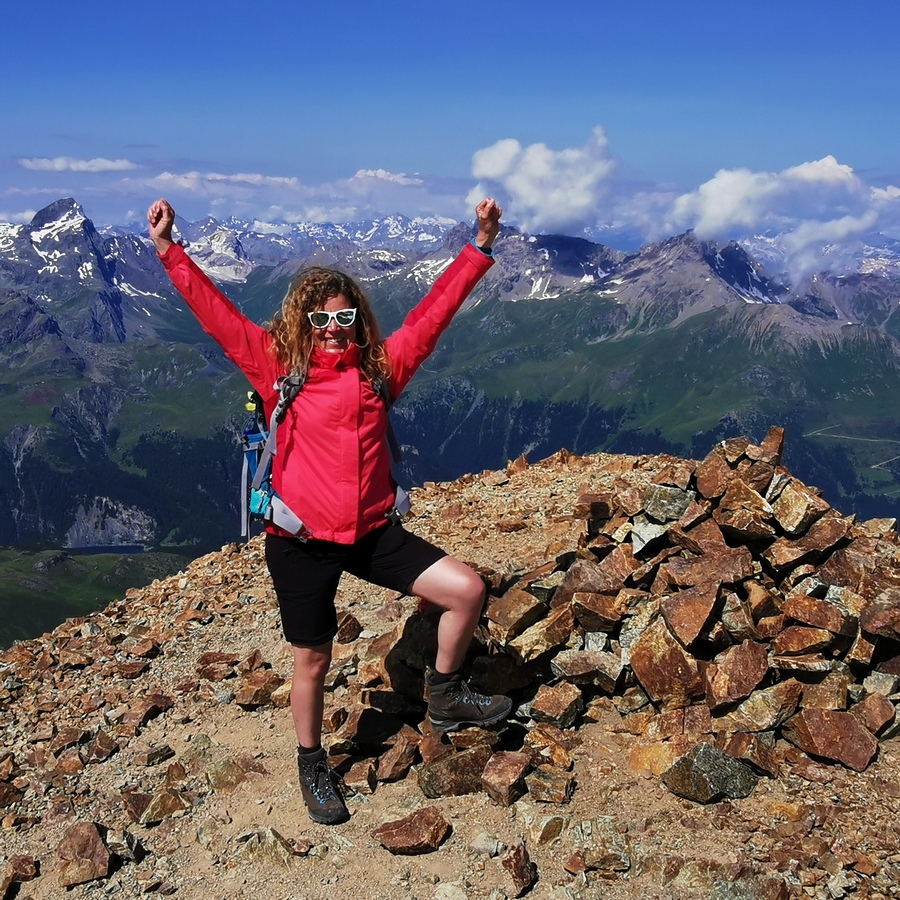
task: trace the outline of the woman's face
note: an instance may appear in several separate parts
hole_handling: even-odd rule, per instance
[[[328,352],[340,353],[347,349],[352,343],[357,343],[357,321],[346,327],[341,327],[333,316],[326,327],[321,329],[313,328],[313,334],[314,346]],[[343,294],[337,294],[328,299],[320,309],[329,312],[333,312],[353,308],[351,304]]]

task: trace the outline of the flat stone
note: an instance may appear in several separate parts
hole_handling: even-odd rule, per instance
[[[752,733],[743,732],[730,735],[723,734],[715,745],[728,755],[751,765],[754,769],[773,777],[780,777],[782,770],[782,763],[781,756],[777,748],[773,732]]]
[[[877,735],[889,724],[894,721],[896,712],[895,704],[884,695],[875,693],[866,695],[863,699],[852,707],[850,711],[872,734]]]
[[[575,685],[566,681],[553,686],[541,685],[530,707],[530,716],[537,722],[546,722],[561,728],[566,728],[572,725],[583,708],[581,692]]]
[[[125,829],[115,827],[108,829],[105,840],[106,845],[110,852],[121,859],[134,862],[140,862],[146,854],[143,846],[138,838],[131,832]]]
[[[159,693],[154,693],[143,697],[136,698],[129,707],[122,720],[122,725],[138,729],[144,726],[150,721],[169,709],[174,705],[174,700],[166,695]]]
[[[666,787],[678,796],[701,803],[711,803],[725,798],[736,799],[750,796],[759,779],[747,766],[708,743],[697,744],[686,754],[678,759],[661,777]]]
[[[622,620],[628,611],[628,605],[624,600],[621,591],[614,595],[579,591],[572,594],[572,607],[575,618],[586,631],[597,632],[612,632]]]
[[[781,672],[798,673],[825,673],[835,670],[835,661],[821,654],[813,653],[799,653],[795,655],[785,654],[773,654],[770,658],[770,668]]]
[[[772,650],[778,657],[814,653],[827,648],[834,642],[834,635],[826,629],[801,626],[789,626],[772,640]]]
[[[710,551],[699,557],[689,558],[677,557],[669,560],[664,567],[673,583],[683,588],[701,584],[717,583],[724,584],[735,584],[753,575],[752,555],[746,547],[722,547]]]
[[[754,621],[749,601],[734,591],[729,591],[725,596],[721,614],[721,624],[732,638],[739,641],[753,640],[758,636],[757,627]]]
[[[345,786],[356,793],[370,795],[375,792],[378,781],[376,768],[371,759],[356,761],[343,776],[343,782]]]
[[[585,684],[599,686],[609,693],[614,692],[624,669],[621,658],[613,652],[584,650],[564,650],[557,654],[551,662],[551,670],[556,676],[574,684]]]
[[[573,794],[575,784],[573,777],[565,772],[553,766],[547,765],[539,765],[525,778],[530,798],[535,801],[559,804],[567,803]]]
[[[871,635],[860,628],[851,645],[844,656],[844,660],[847,664],[867,667],[871,665],[875,653],[876,643],[878,639],[876,635]]]
[[[285,684],[285,679],[270,669],[257,669],[242,679],[235,690],[235,702],[244,709],[252,710],[269,704],[275,690]]]
[[[574,761],[571,752],[578,743],[579,739],[576,732],[562,730],[547,722],[540,722],[530,729],[526,735],[523,750],[529,752],[537,765],[550,764],[561,769],[568,770],[572,768]]]
[[[508,643],[507,647],[521,662],[527,662],[535,659],[567,642],[574,626],[574,616],[571,605],[567,604],[556,608],[544,619],[529,628],[523,633]]]
[[[388,751],[378,759],[377,780],[383,782],[390,782],[399,780],[406,777],[418,757],[419,749],[419,740],[405,731],[399,734]]]
[[[536,623],[547,614],[547,606],[530,592],[514,587],[498,598],[490,598],[487,609],[488,630],[492,638],[503,645]]]
[[[659,484],[652,484],[645,491],[642,502],[644,510],[648,516],[661,523],[677,521],[682,516],[696,496],[693,492],[670,486]]]
[[[804,709],[782,725],[782,736],[806,753],[842,763],[855,771],[864,771],[877,753],[878,742],[872,733],[852,713],[832,710]]]
[[[59,885],[66,888],[107,877],[109,870],[110,854],[103,841],[96,825],[91,822],[78,822],[67,828],[55,850],[60,862],[58,872]]]
[[[793,593],[784,600],[782,611],[785,615],[803,624],[817,628],[826,629],[836,635],[852,636],[856,633],[858,625],[855,617],[837,601],[825,598],[821,599],[801,593]]]
[[[811,525],[803,536],[795,540],[784,538],[777,540],[762,555],[776,571],[792,568],[802,563],[818,562],[837,544],[848,536],[853,520],[829,513]]]
[[[481,790],[483,771],[493,751],[487,746],[478,746],[473,748],[450,754],[430,763],[423,764],[418,773],[418,784],[425,796],[434,799],[446,796],[455,796],[473,793]]]
[[[718,583],[695,586],[671,595],[663,600],[661,610],[671,632],[685,648],[689,647],[706,628],[717,600],[719,587]]]
[[[135,754],[135,764],[148,767],[155,766],[175,756],[175,751],[167,744],[158,744]]]
[[[421,809],[404,818],[382,824],[373,833],[373,837],[390,852],[396,855],[417,855],[433,852],[438,849],[450,830],[450,825],[436,806]]]
[[[890,638],[896,640],[900,639],[900,589],[889,588],[878,594],[875,598],[865,609],[860,616],[860,626],[870,634]]]
[[[800,535],[815,521],[831,510],[830,505],[799,482],[794,480],[784,487],[778,498],[772,505],[774,515],[782,529],[790,535]]]
[[[550,603],[555,592],[565,579],[567,573],[563,570],[554,571],[543,577],[532,581],[528,583],[528,591],[532,593],[539,601],[546,604]]]
[[[509,806],[526,791],[524,777],[531,764],[530,754],[508,751],[500,751],[491,756],[482,774],[483,789],[493,801],[502,806]]]
[[[511,878],[512,884],[512,897],[519,897],[528,892],[538,879],[538,868],[531,860],[524,842],[516,842],[501,859],[501,864]]]
[[[245,781],[247,773],[245,769],[238,760],[231,756],[226,755],[213,762],[204,773],[209,784],[216,792],[230,792],[234,790]]]
[[[721,445],[716,445],[698,467],[695,473],[696,486],[699,493],[702,497],[712,500],[721,497],[725,492],[734,476],[734,472],[725,455],[724,450]]]
[[[706,669],[704,675],[707,705],[712,711],[747,698],[758,687],[768,670],[768,655],[764,646],[753,641],[747,640],[740,644],[731,646],[715,657]]]
[[[133,789],[125,789],[121,795],[121,804],[126,813],[132,821],[139,822],[150,803],[153,796]]]
[[[586,870],[600,872],[602,877],[610,878],[629,870],[632,864],[628,836],[619,829],[616,819],[610,816],[598,816],[592,819],[581,822],[573,830],[573,837],[579,853],[583,859]]]
[[[809,708],[832,709],[838,709],[843,710],[847,708],[849,686],[851,679],[849,674],[842,672],[834,671],[828,673],[820,680],[803,684],[802,706]]]
[[[673,526],[668,533],[670,541],[675,545],[687,550],[696,555],[701,555],[714,552],[727,546],[720,527],[712,518],[707,518],[689,527],[684,527],[680,524]]]
[[[634,556],[630,544],[620,544],[599,563],[584,559],[577,559],[567,571],[566,578],[554,594],[552,605],[556,606],[568,603],[575,592],[609,593],[615,594],[625,585],[625,581],[633,571],[639,567],[640,563]]]
[[[630,662],[633,672],[648,695],[664,709],[687,706],[703,694],[702,680],[697,660],[686,652],[679,642],[672,636],[662,617],[658,617],[636,640],[630,650]]]
[[[347,610],[340,610],[338,614],[338,631],[335,637],[335,641],[340,644],[346,644],[356,640],[360,635],[362,631],[362,626],[358,620],[352,613]]]
[[[773,509],[766,499],[748,485],[740,478],[735,478],[729,485],[712,516],[725,533],[740,540],[750,540],[771,539],[777,536],[773,521]]]
[[[234,676],[236,667],[240,659],[237,654],[224,652],[212,651],[204,653],[199,657],[195,667],[196,673],[202,678],[214,681],[220,681]]]
[[[660,545],[668,530],[667,526],[641,514],[632,519],[631,542],[634,554],[646,558]]]
[[[719,731],[734,732],[763,732],[775,729],[795,712],[799,704],[802,693],[802,684],[795,679],[789,679],[766,688],[755,691],[735,709],[726,715],[714,719],[714,723]]]
[[[156,824],[167,818],[184,812],[190,808],[191,804],[180,792],[172,788],[163,787],[154,794],[139,820],[140,825],[149,825]]]
[[[85,764],[101,762],[109,758],[119,750],[120,746],[115,737],[107,731],[100,729],[88,743],[81,749],[81,758]]]

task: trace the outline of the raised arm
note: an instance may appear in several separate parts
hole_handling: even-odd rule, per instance
[[[479,230],[475,240],[475,245],[484,251],[489,251],[500,230],[500,219],[502,215],[502,208],[498,206],[493,198],[484,198],[476,208],[476,214]]]
[[[172,233],[175,216],[174,210],[167,200],[159,199],[149,207],[147,215],[149,226],[148,233],[159,255],[163,256],[173,244]]]
[[[478,232],[473,242],[467,243],[463,250],[437,280],[428,294],[407,316],[402,326],[384,342],[391,362],[391,395],[396,399],[420,365],[434,349],[439,338],[475,286],[493,264],[491,247],[500,229],[501,209],[492,198],[485,198],[476,208]]]

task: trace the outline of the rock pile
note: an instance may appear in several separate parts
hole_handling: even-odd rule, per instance
[[[586,522],[581,541],[514,580],[500,572],[483,572],[491,588],[481,635],[490,652],[473,660],[472,682],[480,691],[512,693],[521,703],[517,715],[523,727],[503,736],[466,732],[443,742],[399,723],[392,735],[387,711],[408,716],[421,709],[422,673],[435,649],[434,623],[428,616],[411,618],[365,650],[355,667],[359,704],[339,712],[330,750],[338,763],[385,740],[390,746],[371,771],[354,762],[348,779],[356,787],[404,776],[422,754],[417,777],[423,793],[432,798],[481,790],[505,806],[526,792],[545,802],[563,803],[572,795],[571,752],[581,722],[595,720],[613,707],[623,729],[650,739],[645,762],[675,794],[701,802],[748,796],[760,774],[775,776],[826,761],[863,771],[877,754],[878,741],[900,731],[895,705],[900,699],[900,542],[891,519],[860,524],[838,512],[780,465],[784,431],[774,427],[760,446],[742,438],[722,442],[700,465],[673,459],[642,489],[629,482],[582,494],[573,515]]]
[[[700,464],[669,457],[588,459],[559,454],[541,487],[521,503],[510,483],[528,474],[528,462],[422,492],[433,538],[469,530],[483,544],[487,528],[509,562],[476,565],[489,586],[488,602],[467,667],[476,690],[511,694],[518,708],[504,730],[434,734],[424,722],[424,670],[434,660],[437,615],[426,609],[402,619],[400,598],[378,599],[343,608],[325,705],[326,741],[332,763],[358,798],[377,797],[385,784],[411,782],[426,799],[405,816],[385,816],[369,826],[366,837],[397,855],[429,854],[452,837],[447,798],[479,797],[496,809],[532,803],[547,811],[506,845],[486,834],[482,853],[507,874],[507,895],[521,895],[540,877],[533,855],[566,839],[565,870],[574,879],[596,871],[613,880],[632,869],[636,845],[613,815],[598,815],[573,824],[565,814],[579,794],[574,768],[591,725],[629,737],[630,769],[658,776],[673,794],[701,803],[748,797],[765,775],[825,782],[828,761],[860,773],[876,758],[880,741],[897,734],[900,666],[900,542],[892,521],[857,522],[838,513],[780,465],[784,434],[775,428],[759,446],[745,439],[725,441]],[[227,751],[205,725],[212,713],[252,717],[254,733],[274,716],[288,717],[288,656],[275,626],[275,609],[258,542],[197,560],[182,574],[129,594],[97,615],[70,621],[42,639],[18,644],[0,656],[0,836],[7,842],[0,897],[26,895],[21,883],[48,877],[64,887],[114,878],[116,890],[173,893],[185,879],[170,863],[184,847],[179,823],[191,822],[192,840],[218,864],[263,859],[285,867],[328,852],[305,838],[286,838],[268,822],[227,835],[230,814],[214,800],[271,777],[257,744]],[[491,518],[481,517],[465,493],[473,485],[495,493]],[[868,877],[882,864],[847,851],[847,866]],[[663,879],[690,866],[655,855]],[[788,896],[776,877],[765,896]]]

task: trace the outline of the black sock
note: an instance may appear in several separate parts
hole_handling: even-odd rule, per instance
[[[298,744],[298,751],[299,755],[303,756],[307,756],[311,755],[316,754],[321,750],[321,744],[311,748],[307,748],[303,746]]]
[[[433,669],[429,680],[432,685],[437,685],[446,684],[454,680],[459,677],[460,671],[458,668],[456,671],[445,674]]]

